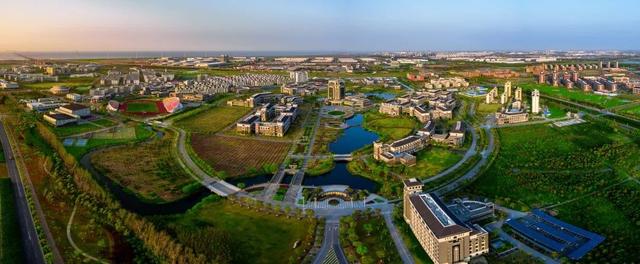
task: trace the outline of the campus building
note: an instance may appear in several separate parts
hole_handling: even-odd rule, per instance
[[[535,89],[532,93],[531,95],[532,99],[532,113],[534,114],[538,114],[540,111],[540,105],[539,101],[540,97],[540,93],[539,90]]]
[[[301,83],[306,82],[309,80],[309,76],[307,71],[292,71],[290,72],[289,73],[289,78],[295,83]]]
[[[415,165],[416,161],[416,157],[412,154],[424,148],[428,143],[428,137],[419,135],[411,135],[388,144],[377,141],[372,144],[374,149],[373,154],[374,159],[382,161],[389,164],[395,164],[399,163],[410,166]]]
[[[91,115],[90,109],[86,106],[74,103],[70,104],[63,105],[52,111],[43,115],[43,119],[47,122],[56,127],[65,125],[67,124],[76,123],[82,119]]]
[[[404,209],[403,213],[404,219],[409,226],[423,248],[427,253],[433,262],[437,264],[454,263],[463,263],[468,262],[472,258],[489,252],[489,233],[477,224],[470,224],[462,222],[435,194],[422,192],[423,184],[414,178],[409,180],[404,180],[404,193],[403,197]]]
[[[328,83],[327,91],[328,89],[328,95],[327,100],[328,98],[329,103],[341,103],[341,100],[344,99],[345,95],[345,83],[338,79],[334,79],[336,80],[330,80]]]
[[[297,104],[291,102],[287,103],[279,103],[281,104],[268,103],[264,104],[257,109],[252,114],[245,117],[236,123],[236,132],[247,135],[252,134],[277,137],[284,137],[290,127],[297,117],[299,109]]]

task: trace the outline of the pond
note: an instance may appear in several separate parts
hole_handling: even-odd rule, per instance
[[[303,181],[303,185],[308,186],[336,185],[347,185],[354,189],[358,189],[367,190],[370,192],[375,192],[378,187],[377,183],[369,179],[359,176],[354,175],[349,172],[346,167],[347,163],[345,162],[336,162],[335,167],[331,172],[317,176],[310,176],[306,175]]]
[[[397,96],[391,93],[385,92],[370,92],[372,93],[367,93],[364,95],[368,96],[372,96],[380,98],[386,101],[386,100],[390,100],[395,98]]]
[[[345,129],[339,138],[338,138],[333,142],[329,144],[329,149],[332,153],[339,154],[348,154],[365,146],[371,144],[380,137],[376,134],[366,130],[361,126],[364,118],[362,114],[357,114],[350,118],[345,121],[349,128]]]

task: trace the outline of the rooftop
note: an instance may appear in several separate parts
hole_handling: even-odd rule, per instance
[[[430,194],[422,194],[409,197],[410,201],[416,209],[420,216],[436,237],[441,238],[464,233],[473,231],[469,228],[468,228],[453,214],[449,210],[437,196]]]

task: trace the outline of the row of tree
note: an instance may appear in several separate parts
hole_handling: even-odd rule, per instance
[[[74,156],[67,152],[54,133],[43,124],[37,121],[32,125],[22,123],[29,120],[22,120],[20,128],[25,129],[35,129],[42,137],[55,151],[50,158],[52,166],[52,175],[56,190],[68,196],[69,201],[75,200],[90,210],[95,219],[101,223],[112,227],[118,232],[126,236],[132,236],[143,245],[144,250],[149,251],[145,258],[138,256],[138,261],[144,262],[177,263],[208,263],[205,255],[197,253],[191,248],[179,243],[170,235],[159,229],[146,219],[136,214],[122,208],[118,202],[96,182],[88,171],[82,168]]]

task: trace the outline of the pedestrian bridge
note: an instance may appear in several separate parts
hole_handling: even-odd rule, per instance
[[[352,154],[334,154],[333,157],[334,161],[351,161],[353,159]]]

